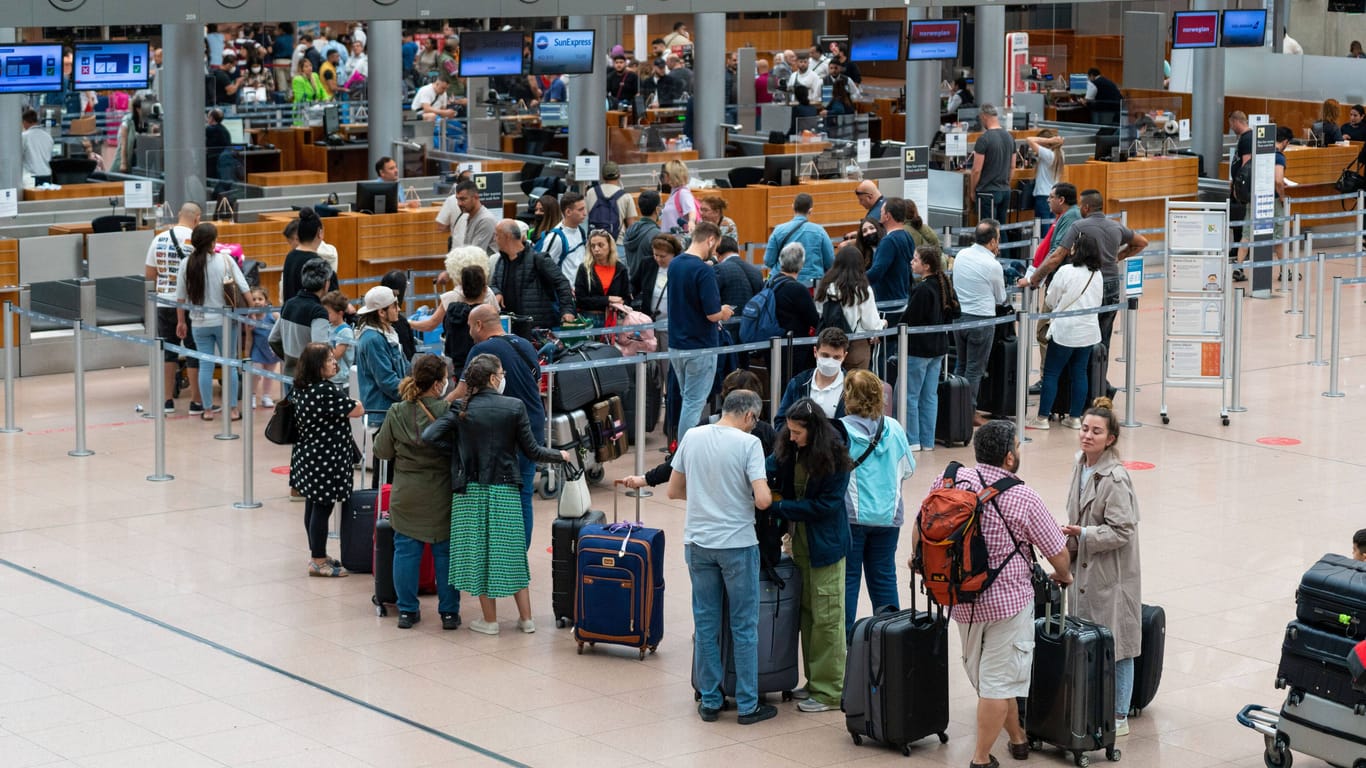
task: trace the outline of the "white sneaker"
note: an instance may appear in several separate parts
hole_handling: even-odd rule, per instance
[[[1061,421],[1062,426],[1070,429],[1077,430],[1081,429],[1081,419],[1072,417],[1064,417]]]
[[[499,634],[499,625],[495,622],[487,622],[480,619],[476,619],[469,622],[468,626],[470,630],[483,634],[495,636]]]
[[[1127,717],[1123,719],[1117,719],[1116,724],[1116,737],[1122,737],[1130,734],[1130,729]]]
[[[798,702],[797,709],[802,712],[809,713],[814,713],[830,711],[834,708],[813,698],[808,698]]]
[[[258,407],[257,398],[254,394],[251,398],[251,407],[254,411]]]
[[[1050,430],[1050,424],[1047,417],[1031,417],[1026,424],[1026,429],[1045,430]]]
[[[913,444],[908,448],[912,452],[919,452],[923,449],[920,444]]]
[[[275,401],[269,396],[263,396],[262,400],[262,404],[264,408],[271,409],[275,407]]]
[[[536,628],[534,623],[534,619],[519,620],[517,622],[517,627],[521,632],[529,634],[535,632]]]

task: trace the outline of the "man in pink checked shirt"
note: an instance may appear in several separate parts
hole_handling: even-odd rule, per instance
[[[989,752],[1004,726],[1012,755],[1019,759],[1029,754],[1028,741],[1020,722],[1016,698],[1029,696],[1035,637],[1033,584],[1031,578],[1032,548],[1037,547],[1054,567],[1053,580],[1064,586],[1072,582],[1069,557],[1061,530],[1036,491],[1021,483],[998,495],[980,521],[988,552],[988,566],[1000,570],[993,583],[972,603],[954,605],[951,615],[959,624],[965,670],[978,694],[976,745],[969,768],[995,768],[1000,764]],[[1014,477],[1020,467],[1020,446],[1015,423],[995,419],[978,428],[972,440],[977,466],[959,468],[955,485],[976,492],[1004,477]],[[941,487],[942,477],[936,480],[931,490]]]

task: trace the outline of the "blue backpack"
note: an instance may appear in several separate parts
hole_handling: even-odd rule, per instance
[[[780,274],[773,279],[757,294],[747,302],[742,312],[740,326],[740,339],[742,343],[751,343],[760,342],[784,335],[784,331],[778,323],[776,317],[776,302],[775,287],[784,281],[792,281],[787,277]]]

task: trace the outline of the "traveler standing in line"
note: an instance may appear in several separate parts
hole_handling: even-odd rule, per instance
[[[663,207],[660,218],[660,228],[664,233],[681,234],[691,233],[694,225],[698,223],[697,203],[689,187],[690,175],[687,165],[680,160],[670,160],[662,166],[661,181],[669,187],[669,196]]]
[[[191,240],[193,229],[200,223],[201,209],[196,203],[185,203],[180,209],[177,224],[157,235],[149,246],[144,268],[145,280],[154,281],[157,295],[163,301],[174,301],[177,293],[177,285],[183,261],[193,248]],[[193,333],[181,339],[177,333],[177,309],[163,302],[156,307],[156,328],[158,338],[166,344],[177,344],[194,349]],[[163,353],[164,392],[166,397],[163,407],[166,414],[175,413],[174,396],[179,354],[168,350]],[[190,395],[189,414],[203,413],[197,373],[199,362],[196,358],[189,358],[186,363]]]
[[[934,451],[938,409],[938,384],[948,346],[948,331],[908,335],[908,352],[904,365],[907,377],[907,436],[911,451]],[[953,283],[943,269],[942,256],[937,246],[928,245],[917,248],[911,264],[913,274],[919,279],[909,299],[905,322],[909,327],[945,325],[958,318],[960,310]]]
[[[846,645],[845,622],[845,557],[851,543],[845,501],[850,479],[851,463],[845,439],[818,402],[804,397],[787,410],[785,423],[779,431],[773,455],[767,460],[767,470],[777,491],[771,510],[776,517],[794,522],[791,531],[792,555],[802,579],[800,637],[806,686],[793,692],[801,712],[826,712],[841,705]]]
[[[1064,140],[1054,129],[1044,128],[1035,136],[1026,138],[1027,143],[1037,156],[1036,174],[1033,188],[1035,192],[1032,203],[1035,214],[1046,232],[1047,224],[1054,218],[1048,200],[1055,185],[1061,181],[1065,168],[1065,157],[1063,151]]]
[[[399,313],[397,299],[392,289],[384,286],[377,286],[366,292],[362,308],[357,311],[356,371],[362,401],[369,412],[386,413],[391,405],[400,401],[399,383],[406,375],[408,368],[393,323]],[[370,417],[371,426],[377,427],[385,420],[383,415]]]
[[[994,498],[990,512],[979,520],[988,551],[988,567],[999,570],[995,581],[973,602],[954,605],[950,616],[958,624],[965,670],[978,696],[976,711],[976,741],[969,768],[997,768],[999,762],[989,753],[1004,728],[1008,736],[1008,748],[1013,758],[1023,760],[1029,757],[1029,745],[1019,717],[1017,699],[1029,696],[1035,636],[1034,586],[1031,578],[1032,548],[1037,546],[1054,568],[1052,579],[1064,587],[1073,581],[1065,538],[1038,493],[1020,482]],[[977,429],[972,440],[977,466],[958,468],[955,486],[977,493],[987,486],[1007,478],[1018,481],[1020,446],[1014,422],[994,419]],[[933,491],[943,486],[942,476],[932,486]],[[913,529],[912,546],[918,540],[918,529]]]
[[[652,240],[660,231],[658,216],[660,201],[659,193],[654,190],[646,190],[639,195],[638,204],[639,217],[626,228],[622,236],[622,244],[624,248],[623,257],[634,282],[643,265],[652,260]],[[633,290],[636,285],[633,281]]]
[[[885,234],[878,241],[867,276],[877,302],[903,302],[907,300],[912,283],[910,264],[916,246],[903,225],[906,220],[907,208],[905,199],[893,197],[885,201],[882,210],[880,223]],[[883,313],[889,326],[901,323],[904,308]]]
[[[451,587],[448,579],[450,551],[451,479],[449,453],[423,441],[421,432],[449,411],[450,405],[442,399],[447,378],[446,362],[434,355],[422,354],[415,357],[411,374],[400,382],[401,401],[391,406],[375,440],[375,457],[393,462],[394,476],[389,507],[390,521],[394,532],[393,579],[399,612],[397,627],[406,630],[421,620],[418,592],[419,570],[425,546],[431,545],[437,575],[438,610],[443,630],[457,630],[461,623],[459,612],[460,593]]]
[[[327,380],[336,373],[337,363],[326,343],[307,344],[299,358],[291,396],[299,435],[291,451],[290,484],[303,496],[305,503],[305,524],[311,555],[308,571],[310,576],[339,577],[350,575],[338,561],[327,556],[328,522],[334,503],[348,501],[352,491],[353,472],[352,465],[361,458],[352,436],[348,419],[363,417],[364,406],[345,395]]]
[[[833,301],[839,306],[844,323],[852,334],[881,330],[886,327],[886,322],[880,315],[862,263],[862,254],[856,247],[846,246],[840,249],[831,268],[821,280],[815,291],[817,309],[824,317],[825,303]],[[845,370],[868,369],[871,362],[873,345],[877,339],[850,340],[844,364]]]
[[[588,229],[584,222],[587,216],[587,210],[583,196],[575,192],[566,192],[559,198],[559,205],[563,218],[559,224],[547,232],[539,247],[557,266],[568,282],[572,283],[576,278],[579,268],[585,261]]]
[[[667,310],[670,326],[668,341],[672,350],[703,350],[717,347],[719,343],[718,323],[727,322],[734,315],[734,308],[720,303],[718,286],[714,270],[704,259],[710,259],[720,238],[719,229],[709,222],[697,222],[692,231],[692,241],[686,252],[670,261],[667,271]],[[717,362],[715,353],[702,353],[675,359],[671,367],[677,379],[681,402],[676,433],[679,439],[700,421],[704,403],[711,393]]]
[[[177,335],[183,337],[193,332],[196,349],[202,353],[236,359],[240,357],[240,349],[234,338],[223,338],[222,314],[209,315],[201,307],[232,310],[227,304],[229,283],[245,298],[249,287],[235,260],[214,252],[217,236],[217,226],[207,222],[196,225],[191,234],[192,251],[181,265],[180,275],[176,283],[176,297],[180,305],[177,309]],[[199,388],[204,409],[199,418],[205,421],[213,421],[216,409],[213,405],[213,362],[199,366]],[[224,369],[225,397],[231,420],[236,421],[242,418],[238,405],[237,376],[234,369]],[[192,330],[187,324],[187,318],[194,324]],[[186,310],[187,304],[196,308]]]
[[[795,215],[791,220],[776,227],[769,239],[764,256],[764,265],[771,270],[778,267],[781,253],[787,244],[796,243],[802,245],[805,261],[798,278],[804,287],[810,287],[832,266],[834,255],[832,243],[824,228],[808,220],[814,205],[812,195],[803,192],[795,196],[792,206]]]
[[[775,717],[777,707],[761,702],[758,691],[758,637],[759,551],[755,525],[755,509],[766,510],[772,503],[760,441],[750,433],[764,406],[756,393],[736,389],[725,398],[719,422],[696,427],[680,435],[668,488],[669,499],[686,500],[685,557],[690,578],[695,638],[694,652],[698,691],[702,694],[697,710],[702,721],[715,723],[725,702],[721,686],[725,671],[719,643],[723,602],[728,604],[736,678],[735,697],[740,725],[748,725]]]
[[[599,229],[591,232],[588,238],[589,258],[578,268],[575,284],[576,303],[582,312],[594,320],[595,325],[601,327],[606,325],[606,313],[611,305],[618,305],[624,308],[631,305],[630,280],[627,269],[618,260],[618,252],[614,238],[608,231]]]
[[[1011,176],[1018,159],[1012,134],[1001,127],[997,107],[990,104],[983,104],[980,109],[980,117],[984,131],[974,144],[974,161],[970,174],[971,185],[974,195],[974,211],[979,219],[988,218],[1004,221],[1008,219],[1011,187]]]
[[[519,454],[536,463],[564,463],[570,460],[568,452],[545,448],[535,440],[525,405],[517,398],[502,395],[507,377],[498,355],[478,354],[469,361],[464,373],[465,399],[423,431],[422,441],[459,450],[450,453],[453,488],[450,539],[454,555],[450,560],[449,581],[452,587],[478,596],[483,617],[469,622],[470,630],[489,635],[499,634],[495,599],[513,596],[518,612],[517,628],[524,633],[535,633],[528,588],[530,578],[520,495],[522,476],[517,459]],[[462,493],[455,483],[458,477],[468,482]]]
[[[844,395],[846,414],[841,420],[848,439],[853,468],[845,498],[851,540],[846,554],[844,611],[846,640],[850,637],[856,616],[861,576],[866,581],[873,612],[889,607],[900,610],[895,555],[904,518],[903,484],[914,473],[915,463],[904,430],[894,418],[886,416],[882,381],[870,371],[859,370],[848,373]]]
[[[960,318],[965,321],[994,319],[997,306],[1006,303],[1003,267],[998,259],[1000,234],[998,222],[990,218],[980,221],[974,230],[974,244],[956,253],[953,274],[953,285],[961,311]],[[972,401],[975,409],[980,382],[985,372],[994,336],[994,325],[953,331],[957,355],[953,373],[968,379]],[[980,426],[986,421],[979,415],[974,415],[974,426]]]
[[[1047,430],[1063,369],[1069,372],[1070,399],[1067,416],[1061,421],[1064,427],[1079,429],[1089,387],[1088,370],[1093,348],[1102,338],[1096,314],[1054,318],[1046,331],[1049,339],[1043,365],[1039,414],[1027,423],[1029,429]],[[1073,244],[1071,260],[1055,272],[1047,293],[1047,304],[1059,312],[1101,307],[1102,294],[1101,259],[1096,241],[1091,236],[1081,236]]]
[[[1116,736],[1129,735],[1128,717],[1134,685],[1134,659],[1142,653],[1141,573],[1138,532],[1139,512],[1133,484],[1116,450],[1121,428],[1109,398],[1101,397],[1084,414],[1079,438],[1080,453],[1072,471],[1067,502],[1068,525],[1062,527],[1077,577],[1074,612],[1078,617],[1109,627],[1115,638],[1115,700]]]

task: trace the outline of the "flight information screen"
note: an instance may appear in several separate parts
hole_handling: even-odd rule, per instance
[[[104,43],[78,43],[75,49],[73,67],[74,82],[76,90],[138,90],[147,88],[149,75],[149,46],[147,42],[108,42]]]

